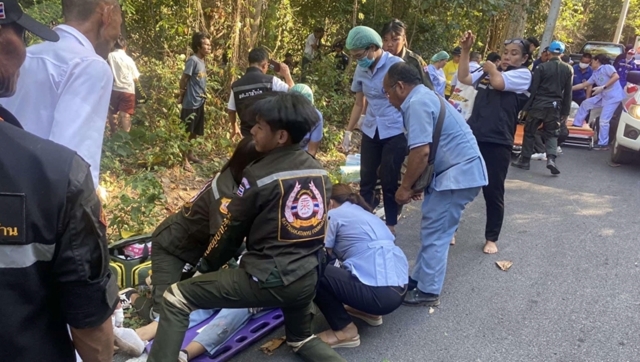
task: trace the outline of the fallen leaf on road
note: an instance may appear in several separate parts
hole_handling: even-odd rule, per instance
[[[435,311],[436,310],[432,307],[430,307],[429,310],[429,314],[433,314]]]
[[[513,262],[509,261],[497,261],[496,263],[499,268],[504,271],[507,271],[513,264]]]
[[[275,350],[281,346],[284,342],[285,341],[285,337],[281,337],[272,340],[262,345],[260,348],[264,353],[268,355],[272,355]]]

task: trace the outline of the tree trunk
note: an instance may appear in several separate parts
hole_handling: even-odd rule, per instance
[[[265,1],[266,0],[256,0],[253,7],[253,17],[251,27],[251,32],[249,42],[249,48],[251,49],[256,45],[259,33],[260,26],[260,22]]]
[[[357,23],[358,17],[358,12],[359,0],[354,0],[353,12],[352,21],[352,27],[355,27]]]
[[[508,11],[506,32],[505,39],[523,38],[525,30],[527,17],[527,8],[529,4],[529,0],[520,0],[513,3]]]

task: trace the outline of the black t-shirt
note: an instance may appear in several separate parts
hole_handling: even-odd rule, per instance
[[[339,52],[341,53],[335,54],[336,65],[336,69],[341,71],[345,71],[349,63],[349,57],[343,52]]]

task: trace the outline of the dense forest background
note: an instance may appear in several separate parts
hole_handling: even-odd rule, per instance
[[[382,24],[395,17],[407,23],[410,48],[428,59],[439,50],[451,51],[463,31],[469,29],[479,35],[476,50],[484,54],[499,49],[503,39],[519,36],[542,36],[550,0],[275,0],[121,0],[124,15],[123,32],[129,43],[127,51],[135,59],[142,74],[141,83],[146,102],[137,108],[131,133],[105,134],[100,184],[109,191],[105,208],[109,218],[111,240],[151,231],[167,214],[176,210],[220,168],[233,148],[226,113],[230,83],[244,72],[248,51],[255,46],[267,46],[275,59],[284,60],[284,53],[291,52],[297,62],[301,60],[305,38],[318,26],[326,28],[325,45],[344,38],[353,25],[365,25],[380,30]],[[181,170],[181,155],[189,143],[179,124],[179,106],[176,101],[178,83],[186,57],[190,56],[189,41],[194,31],[205,31],[212,36],[213,54],[208,60],[207,136],[193,142],[198,155],[208,161],[203,165],[197,165],[195,174]],[[317,107],[325,116],[325,134],[319,158],[336,178],[336,168],[345,158],[336,150],[354,98],[349,93],[348,77],[342,77],[334,70],[333,57],[327,55],[315,67],[307,82],[314,89]],[[568,44],[568,51],[578,51],[585,40],[612,41],[622,4],[622,0],[564,0],[554,37]],[[20,2],[27,13],[48,24],[61,23],[60,0],[26,0]],[[623,43],[632,43],[640,29],[640,0],[632,0],[622,38]],[[294,80],[299,71],[294,68]]]

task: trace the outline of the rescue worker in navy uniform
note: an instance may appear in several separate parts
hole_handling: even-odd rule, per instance
[[[512,166],[526,170],[530,170],[530,160],[533,153],[536,134],[542,124],[546,149],[547,167],[553,175],[561,174],[555,162],[557,154],[558,139],[561,128],[561,122],[565,123],[569,115],[572,101],[572,81],[573,75],[572,68],[567,64],[561,61],[560,56],[564,53],[565,45],[558,41],[553,41],[547,49],[551,55],[550,60],[539,65],[534,73],[530,91],[531,96],[522,111],[528,112],[525,126],[522,152],[518,160],[512,163]]]
[[[280,70],[277,73],[284,77],[284,81],[272,75],[266,74],[270,67],[270,62],[269,55],[266,49],[262,48],[254,48],[249,53],[249,67],[244,75],[233,83],[232,82],[230,96],[228,104],[228,115],[231,128],[231,138],[241,137],[249,137],[255,120],[250,117],[246,114],[251,106],[259,100],[256,96],[272,91],[287,92],[294,84],[289,68],[285,63],[279,63]],[[236,118],[240,118],[240,125],[239,127]]]
[[[164,294],[163,311],[155,341],[148,362],[176,361],[188,325],[189,313],[198,309],[263,307],[283,309],[287,343],[306,361],[345,361],[311,332],[312,304],[320,271],[326,225],[327,207],[331,186],[327,173],[315,159],[299,147],[299,143],[318,121],[318,116],[312,104],[302,95],[295,93],[285,93],[259,101],[254,105],[257,116],[255,125],[251,131],[258,151],[266,155],[246,168],[237,192],[227,206],[228,214],[208,251],[214,256],[198,267],[203,275],[172,285]],[[247,252],[242,257],[239,269],[219,269],[233,255],[246,237]]]
[[[4,303],[0,311],[0,361],[14,361],[19,362],[46,361],[67,362],[76,361],[74,347],[85,362],[105,362],[113,360],[113,336],[111,316],[118,302],[118,291],[116,281],[109,271],[105,224],[101,220],[101,206],[95,191],[89,165],[74,152],[67,148],[24,131],[16,118],[0,105],[0,286]],[[9,97],[15,93],[20,67],[26,58],[26,48],[23,40],[24,32],[29,31],[48,41],[59,41],[58,34],[24,14],[16,0],[4,0],[0,22],[0,98]]]
[[[195,196],[185,203],[179,211],[169,216],[157,226],[152,235],[153,249],[151,256],[152,266],[151,285],[151,300],[139,294],[137,289],[129,288],[120,293],[124,306],[132,305],[136,310],[138,315],[150,324],[136,330],[137,337],[126,332],[120,333],[116,330],[115,338],[116,346],[132,356],[139,356],[144,351],[144,342],[153,339],[156,334],[158,321],[161,317],[163,294],[169,286],[180,281],[186,264],[196,266],[203,256],[205,260],[209,257],[205,253],[213,236],[215,235],[223,221],[227,212],[226,208],[242,179],[242,173],[246,166],[258,158],[261,154],[256,151],[252,138],[244,138],[238,144],[230,159],[216,176],[207,182]],[[198,322],[203,313],[192,319],[192,323]],[[237,266],[236,260],[231,260],[230,265]]]

